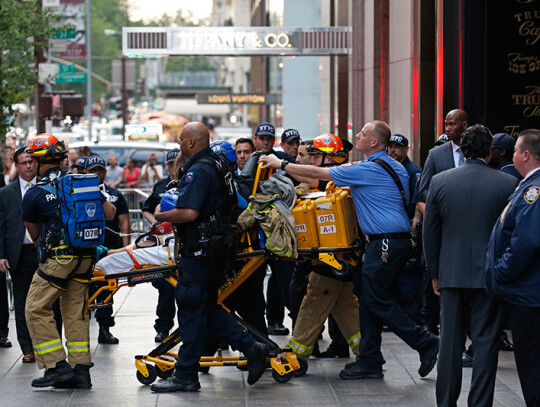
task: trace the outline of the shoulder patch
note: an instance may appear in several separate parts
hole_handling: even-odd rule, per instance
[[[357,160],[356,162],[352,162],[343,164],[340,166],[347,167],[354,166],[358,164],[359,163]]]
[[[532,204],[537,200],[539,195],[540,195],[540,187],[536,186],[532,186],[527,188],[524,192],[524,198],[527,203]]]
[[[193,178],[193,172],[189,171],[191,172],[188,172],[185,176],[185,182],[188,183],[192,182]]]

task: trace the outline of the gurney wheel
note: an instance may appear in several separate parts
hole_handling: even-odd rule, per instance
[[[293,374],[292,372],[286,373],[288,374],[280,375],[276,370],[272,370],[272,375],[274,380],[279,383],[285,383],[289,381],[292,378]]]
[[[308,364],[307,360],[303,359],[304,358],[297,357],[298,362],[300,366],[299,370],[293,371],[293,376],[298,377],[302,376],[306,374],[308,369]]]
[[[149,385],[153,383],[156,379],[157,377],[156,368],[152,365],[146,364],[146,368],[147,368],[149,374],[147,378],[139,371],[137,371],[136,375],[139,382],[145,385]]]
[[[157,376],[158,377],[162,379],[166,379],[170,377],[173,373],[174,372],[174,368],[168,369],[164,371],[162,370],[158,367],[155,368]]]

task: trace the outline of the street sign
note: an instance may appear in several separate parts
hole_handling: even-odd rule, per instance
[[[128,140],[140,140],[155,141],[159,141],[163,134],[162,124],[130,124],[125,126],[125,135]]]
[[[59,64],[58,67],[58,73],[65,73],[72,72],[76,72],[75,65],[73,64]]]
[[[69,27],[71,28],[63,29],[59,28],[54,30],[54,39],[75,39],[76,37],[77,32],[75,28],[73,27]]]
[[[62,53],[67,51],[68,44],[68,40],[66,39],[54,39],[50,41],[50,49],[49,47],[50,52],[57,52]]]
[[[87,81],[87,75],[86,73],[78,72],[65,72],[57,74],[56,79],[56,83],[83,83]]]

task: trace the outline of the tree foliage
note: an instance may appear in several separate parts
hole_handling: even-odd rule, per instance
[[[40,4],[35,0],[22,1],[14,0],[0,0],[0,141],[2,145],[2,151],[5,152],[5,137],[8,126],[7,120],[16,114],[12,107],[15,104],[24,102],[27,97],[31,95],[35,88],[37,80],[37,73],[33,66],[34,52],[47,47],[47,38],[52,35],[53,30],[47,22],[55,19],[47,12],[42,11]]]

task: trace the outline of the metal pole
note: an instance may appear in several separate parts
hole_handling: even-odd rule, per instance
[[[122,96],[122,134],[125,140],[125,129],[127,122],[127,113],[128,95],[126,83],[126,58],[123,54],[121,61],[122,61],[121,66],[122,90],[121,88]]]
[[[93,100],[92,91],[92,59],[91,36],[91,0],[86,0],[86,47],[87,67],[88,71],[87,78],[87,107],[88,123],[87,127],[88,131],[88,137],[90,141],[92,138],[92,104]]]

